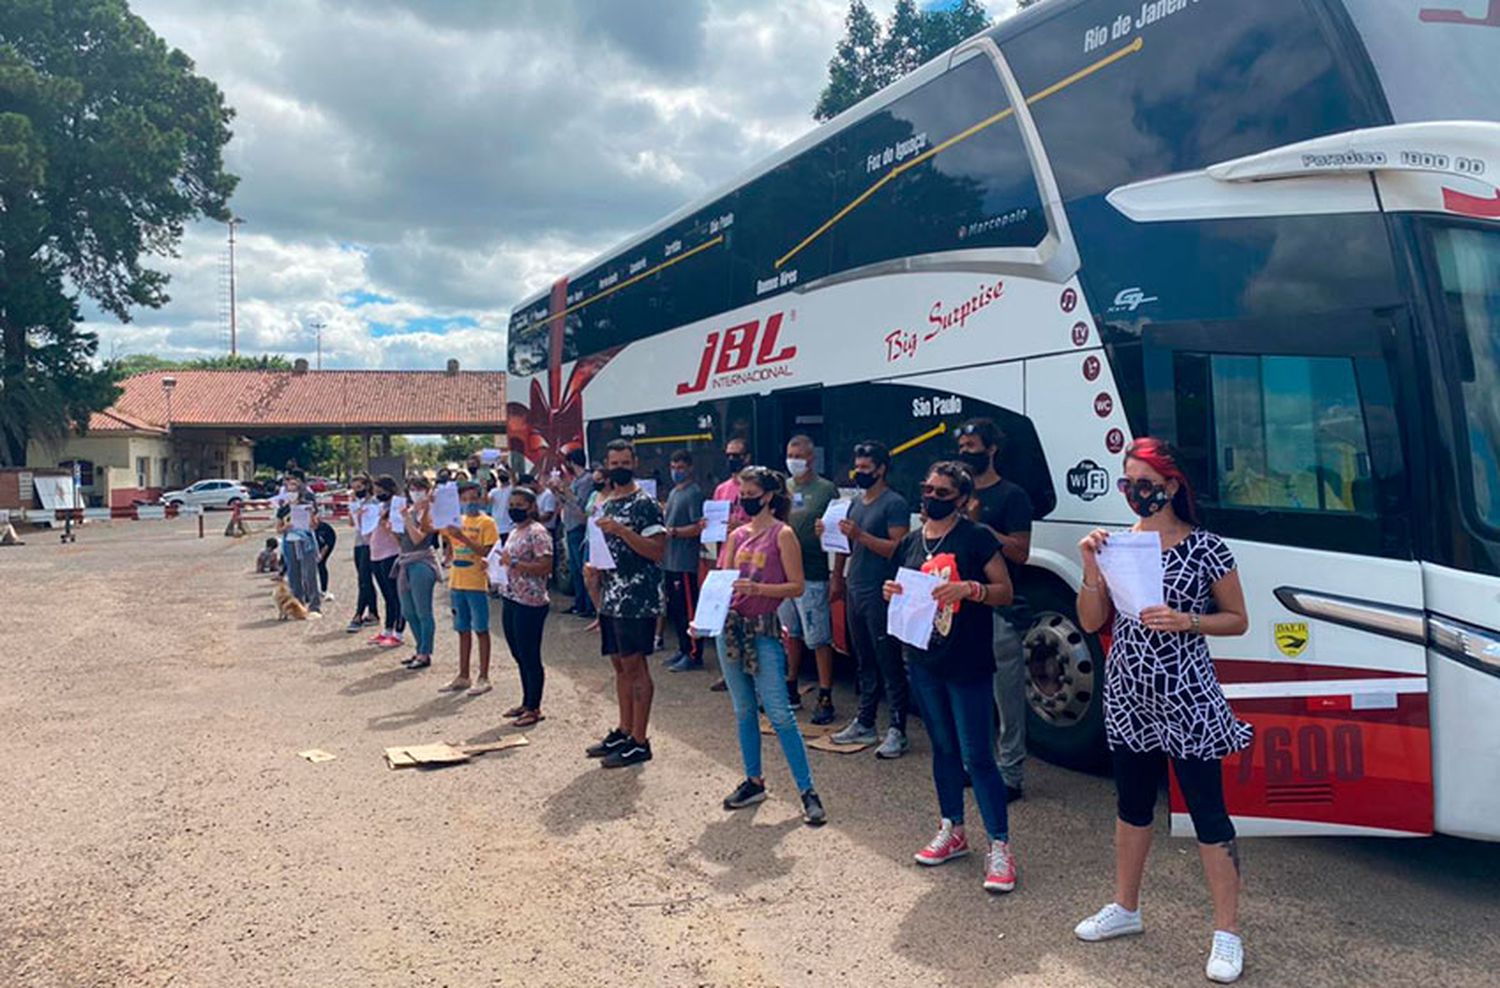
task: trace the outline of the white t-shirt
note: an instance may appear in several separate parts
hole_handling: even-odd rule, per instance
[[[514,524],[509,514],[509,499],[511,492],[511,486],[497,486],[490,496],[491,506],[491,515],[496,525],[498,533],[503,535],[508,534],[513,530]]]
[[[542,516],[557,512],[558,506],[557,496],[552,490],[544,488],[538,498],[538,513]],[[555,516],[547,526],[549,530],[557,526],[559,519]]]

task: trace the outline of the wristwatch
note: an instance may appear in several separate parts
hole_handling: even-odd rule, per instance
[[[1191,630],[1196,633],[1201,633],[1200,620],[1200,616],[1197,612],[1190,615],[1191,623]]]

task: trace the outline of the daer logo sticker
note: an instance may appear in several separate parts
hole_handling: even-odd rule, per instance
[[[1285,657],[1296,658],[1306,650],[1310,641],[1309,625],[1305,622],[1279,622],[1274,625],[1273,634],[1275,643],[1278,649]]]

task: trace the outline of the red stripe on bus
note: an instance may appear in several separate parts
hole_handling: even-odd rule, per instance
[[[1420,678],[1422,674],[1284,660],[1248,660],[1219,658],[1215,660],[1216,675],[1222,684],[1273,682],[1290,682],[1355,679]]]

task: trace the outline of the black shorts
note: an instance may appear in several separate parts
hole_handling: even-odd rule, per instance
[[[627,618],[607,616],[601,616],[601,654],[608,656],[649,655],[654,651],[656,617]]]

